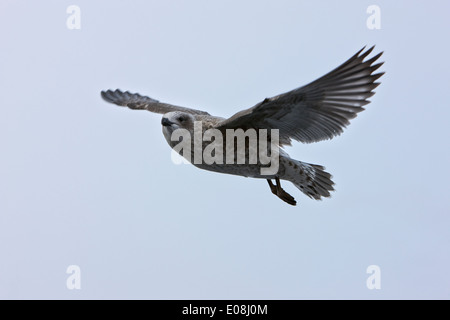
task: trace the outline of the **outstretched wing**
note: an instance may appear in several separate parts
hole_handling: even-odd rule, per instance
[[[342,133],[344,128],[349,124],[349,120],[355,118],[358,112],[364,111],[363,106],[369,103],[368,98],[374,95],[373,91],[380,83],[374,82],[385,73],[372,74],[384,63],[373,64],[381,56],[382,52],[367,61],[363,61],[372,51],[374,46],[366,51],[361,50],[340,66],[322,77],[307,85],[274,97],[268,98],[249,109],[241,111],[217,125],[218,130],[243,128],[244,130],[249,128],[260,129],[279,129],[280,144],[290,145],[292,139],[306,143],[315,142],[332,138]]]
[[[110,103],[113,103],[120,106],[126,106],[131,109],[140,110],[147,110],[156,113],[164,114],[169,112],[176,111],[180,111],[192,114],[205,115],[209,115],[208,113],[203,111],[182,107],[160,102],[154,99],[141,95],[137,93],[123,92],[118,89],[114,91],[111,90],[103,91],[102,90],[101,95],[104,100]]]

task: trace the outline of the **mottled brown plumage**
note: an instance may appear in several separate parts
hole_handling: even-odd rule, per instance
[[[373,51],[373,47],[365,51],[362,49],[344,63],[332,71],[307,85],[277,96],[265,99],[253,107],[239,112],[227,119],[213,116],[206,112],[159,102],[151,98],[118,90],[113,91],[109,90],[101,92],[103,99],[111,103],[135,109],[147,110],[153,112],[163,114],[163,132],[171,148],[176,144],[170,140],[171,133],[178,128],[188,129],[193,135],[193,122],[202,121],[204,131],[213,128],[225,133],[226,129],[279,129],[279,146],[291,145],[292,140],[308,143],[329,139],[341,134],[343,130],[358,113],[364,110],[363,106],[369,103],[367,99],[375,94],[373,90],[380,84],[376,80],[382,76],[384,72],[373,74],[383,63],[376,63],[382,52],[367,60],[366,58]],[[290,181],[307,196],[318,200],[322,197],[329,197],[334,185],[330,174],[324,171],[324,167],[306,163],[290,158],[286,151],[280,150],[280,165],[277,173],[269,176],[260,174],[261,164],[252,165],[222,164],[193,164],[201,169],[242,176],[267,179],[272,192],[290,205],[296,205],[295,199],[281,188],[280,179]],[[272,183],[271,179],[276,179],[276,186]]]

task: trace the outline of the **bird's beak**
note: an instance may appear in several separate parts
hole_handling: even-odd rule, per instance
[[[169,120],[170,119],[165,118],[162,118],[161,123],[163,126],[170,126],[174,123]]]

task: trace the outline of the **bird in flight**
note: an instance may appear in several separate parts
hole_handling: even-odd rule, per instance
[[[164,135],[171,148],[175,148],[179,141],[173,141],[172,135],[180,128],[195,136],[196,123],[200,125],[202,135],[212,129],[224,135],[230,129],[234,130],[265,129],[272,133],[263,138],[270,142],[273,130],[277,130],[278,147],[290,146],[293,139],[306,144],[330,139],[341,134],[350,121],[370,102],[368,98],[374,95],[374,90],[380,83],[375,81],[385,73],[374,73],[383,63],[376,63],[383,51],[367,59],[374,47],[367,50],[362,49],[337,68],[309,84],[271,98],[267,98],[250,108],[240,111],[227,119],[211,115],[207,112],[166,103],[135,93],[108,90],[101,92],[102,98],[108,102],[135,110],[146,110],[164,115],[161,122]],[[256,178],[267,179],[271,192],[290,205],[296,205],[296,200],[281,187],[281,180],[289,181],[308,197],[319,200],[323,197],[329,197],[334,185],[330,175],[323,166],[302,162],[291,158],[283,149],[279,149],[277,171],[269,174],[262,174],[262,162],[249,164],[249,149],[246,144],[244,148],[245,163],[228,163],[217,161],[216,163],[192,162],[193,150],[187,155],[181,154],[198,168],[223,173]],[[206,145],[203,140],[202,149]],[[215,150],[217,156],[220,150]],[[232,150],[237,153],[236,147]]]

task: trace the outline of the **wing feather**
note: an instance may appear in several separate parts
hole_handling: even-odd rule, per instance
[[[114,91],[110,90],[102,91],[101,96],[105,101],[121,106],[126,106],[131,109],[138,110],[147,110],[156,113],[164,114],[169,112],[176,111],[180,111],[192,114],[205,115],[209,115],[209,113],[203,111],[182,107],[160,102],[157,100],[141,95],[137,93],[131,93],[127,91],[123,92],[118,89]]]
[[[332,138],[342,133],[344,129],[357,114],[365,109],[362,107],[371,102],[367,99],[374,95],[374,90],[380,83],[376,82],[385,72],[373,74],[383,63],[373,64],[381,57],[382,51],[366,61],[363,60],[373,51],[374,46],[367,50],[362,49],[341,65],[320,78],[304,86],[271,98],[267,98],[253,107],[242,111],[223,121],[216,126],[219,130],[235,128],[276,129],[280,129],[280,143],[289,145],[292,139],[306,143],[315,142]]]

